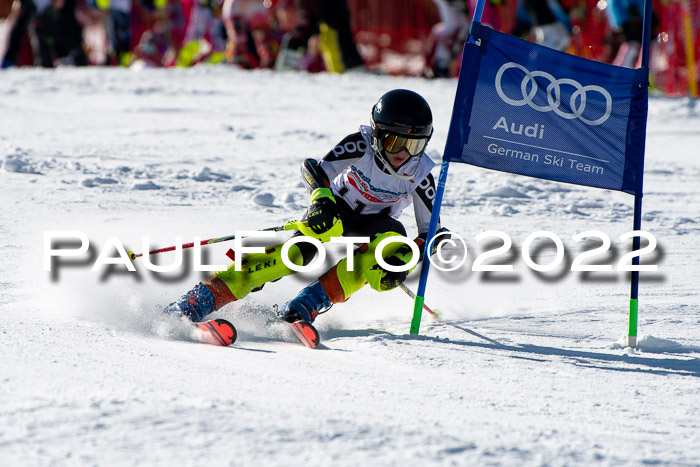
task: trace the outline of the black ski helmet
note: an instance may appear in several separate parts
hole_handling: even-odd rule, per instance
[[[386,158],[383,145],[388,135],[397,135],[412,139],[423,139],[426,145],[433,133],[431,109],[423,97],[412,91],[404,89],[396,89],[383,94],[372,108],[371,119],[371,126],[372,146],[385,169],[393,175],[402,179],[411,179],[416,174],[406,175],[401,175],[396,172]],[[419,154],[413,154],[403,165],[407,163],[415,157],[420,158],[425,148],[425,144]]]

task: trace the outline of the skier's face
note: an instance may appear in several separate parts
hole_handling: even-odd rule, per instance
[[[397,168],[406,162],[412,156],[419,156],[423,151],[428,141],[428,138],[403,136],[397,134],[387,133],[384,137],[382,143],[385,155],[389,163],[395,168]]]
[[[392,166],[392,167],[397,168],[407,161],[411,156],[405,148],[399,152],[394,154],[387,152],[385,154],[387,159]]]

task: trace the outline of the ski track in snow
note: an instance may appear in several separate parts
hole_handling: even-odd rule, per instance
[[[316,276],[309,274],[289,277],[215,313],[237,326],[240,340],[230,349],[189,342],[186,330],[157,311],[207,275],[193,272],[190,254],[181,270],[165,275],[116,268],[89,271],[101,249],[113,237],[138,252],[144,236],[157,247],[277,225],[301,215],[308,201],[298,173],[305,157],[321,157],[343,137],[367,122],[370,108],[383,91],[403,86],[422,93],[434,109],[435,133],[427,154],[440,162],[457,82],[357,75],[311,75],[198,67],[185,70],[3,70],[0,86],[0,200],[0,354],[0,456],[4,465],[235,465],[700,465],[700,309],[697,246],[700,242],[700,166],[696,154],[700,139],[700,114],[685,101],[653,97],[649,105],[643,228],[655,235],[660,245],[646,260],[661,265],[658,273],[641,273],[638,349],[625,347],[629,277],[620,273],[571,273],[566,270],[575,255],[598,244],[575,242],[573,235],[590,229],[609,234],[615,247],[598,260],[614,265],[629,247],[616,239],[632,227],[633,200],[629,195],[489,171],[452,163],[442,213],[442,223],[466,239],[470,255],[464,268],[450,274],[432,270],[425,302],[444,313],[445,323],[423,319],[420,336],[408,335],[412,303],[400,290],[380,294],[366,289],[317,320],[324,348],[312,352],[295,342],[270,312]],[[536,230],[550,230],[562,238],[568,253],[563,269],[542,275],[527,269],[519,255],[525,237]],[[87,233],[92,249],[77,264],[59,263],[58,272],[43,271],[45,230],[77,230]],[[473,237],[487,230],[503,230],[513,239],[513,250],[501,259],[515,265],[514,273],[480,274],[468,271],[476,255],[486,248]],[[222,263],[229,244],[207,246],[203,255],[210,263]],[[410,209],[401,218],[412,235],[416,228]],[[551,248],[539,250],[542,263],[553,256]],[[331,250],[329,266],[343,251]],[[416,290],[416,273],[406,284]],[[174,258],[162,255],[159,265]]]

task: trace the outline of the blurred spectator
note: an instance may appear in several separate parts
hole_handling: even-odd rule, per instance
[[[220,0],[194,0],[191,8],[183,45],[178,54],[177,66],[190,66],[205,60],[211,63],[219,63],[225,59],[226,39],[226,33],[221,18],[221,5]]]
[[[608,5],[606,9],[611,28],[611,42],[616,49],[612,64],[630,68],[635,68],[639,66],[641,46],[643,33],[643,22],[644,0],[609,0]],[[652,13],[652,26],[657,21],[657,17]]]
[[[433,26],[426,42],[426,69],[424,73],[426,77],[436,78],[458,76],[461,57],[461,52],[469,31],[470,22],[466,0],[433,0],[438,9],[441,22]]]
[[[531,16],[533,24],[532,31],[534,42],[561,51],[565,51],[571,43],[571,34],[564,22],[567,21],[560,5],[554,0],[522,0],[522,5]]]
[[[130,18],[132,6],[132,0],[81,0],[78,6],[78,19],[88,33],[87,47],[91,60],[99,60],[98,65],[128,65],[131,59],[131,23]],[[93,36],[98,31],[106,36],[106,44],[98,43]],[[92,49],[96,46],[105,49],[98,52]]]
[[[350,26],[350,13],[347,6],[346,0],[296,0],[297,25],[294,30],[288,33],[283,41],[283,49],[303,53],[303,57],[297,60],[301,68],[310,71],[318,71],[318,58],[322,59],[325,71],[341,73],[351,69],[364,68],[364,63],[358,51]],[[283,62],[287,59],[287,53],[282,53],[282,64],[275,66],[279,69],[291,68]]]
[[[10,10],[7,19],[11,28],[5,53],[1,61],[1,68],[6,68],[16,66],[23,38],[27,33],[30,23],[36,12],[36,8],[32,0],[11,0],[6,4],[10,5]]]
[[[481,23],[490,27],[495,30],[508,33],[513,30],[516,12],[521,0],[486,0],[482,14]],[[469,0],[469,4],[470,12],[474,12],[476,6],[477,0]]]
[[[112,65],[127,65],[131,58],[131,30],[130,17],[132,6],[132,0],[107,0],[109,5],[108,9],[109,13],[107,27],[108,35],[111,47],[109,60]]]
[[[222,17],[226,30],[228,39],[227,46],[227,60],[243,68],[248,69],[263,67],[268,68],[274,66],[279,46],[278,39],[273,29],[274,19],[271,8],[272,4],[269,0],[264,2],[260,0],[224,0],[222,12]]]
[[[320,53],[318,41],[318,34],[312,34],[312,29],[301,23],[307,19],[302,19],[301,12],[297,6],[296,0],[281,0],[277,3],[276,16],[280,29],[283,34],[278,55],[275,64],[275,70],[301,70],[311,72],[319,72],[326,70]]]
[[[166,67],[173,66],[176,58],[176,53],[172,43],[171,37],[168,33],[167,24],[165,21],[158,21],[149,29],[142,34],[140,39],[133,52],[133,57],[130,66],[138,68],[151,67]]]
[[[177,40],[175,36],[179,34],[181,40],[184,33],[185,21],[179,0],[168,1],[164,0],[146,0],[142,2],[143,18],[148,27],[142,34],[133,52],[133,59],[130,66],[137,67],[167,67],[174,66],[177,56]]]
[[[82,25],[76,20],[76,0],[53,0],[43,8],[40,4],[37,14],[37,20],[35,26],[39,49],[39,62],[42,67],[52,67],[64,65],[86,66],[88,62],[83,46]]]

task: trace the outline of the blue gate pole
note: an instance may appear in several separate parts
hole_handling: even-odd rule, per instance
[[[438,220],[442,202],[449,165],[449,161],[443,160],[437,186],[436,194],[433,206],[423,257],[423,264],[421,270],[420,280],[414,303],[413,316],[410,329],[410,334],[418,334],[420,326],[421,319],[428,273],[430,264],[430,252],[429,247],[432,249],[431,241],[436,233]]]
[[[444,160],[444,155],[437,186],[436,194],[427,235],[419,284],[414,303],[413,316],[410,329],[410,334],[418,334],[419,332],[427,280],[430,264],[430,250],[427,248],[432,246],[431,242],[435,236],[449,167],[449,161]],[[475,9],[469,34],[468,41],[471,45],[475,43],[472,33],[475,23],[480,24],[485,3],[485,0],[478,0]]]
[[[632,271],[631,276],[631,289],[629,311],[629,320],[627,346],[635,348],[637,345],[638,307],[639,271]],[[648,73],[649,67],[649,52],[651,41],[652,0],[645,0],[645,9],[643,22],[644,26],[642,42],[642,56],[641,67],[647,69],[647,82],[649,79]],[[641,188],[640,193],[635,195],[633,229],[637,231],[641,230],[642,204]],[[633,239],[633,251],[640,250],[640,237],[636,235]],[[632,262],[634,266],[639,266],[639,256],[634,256]]]

